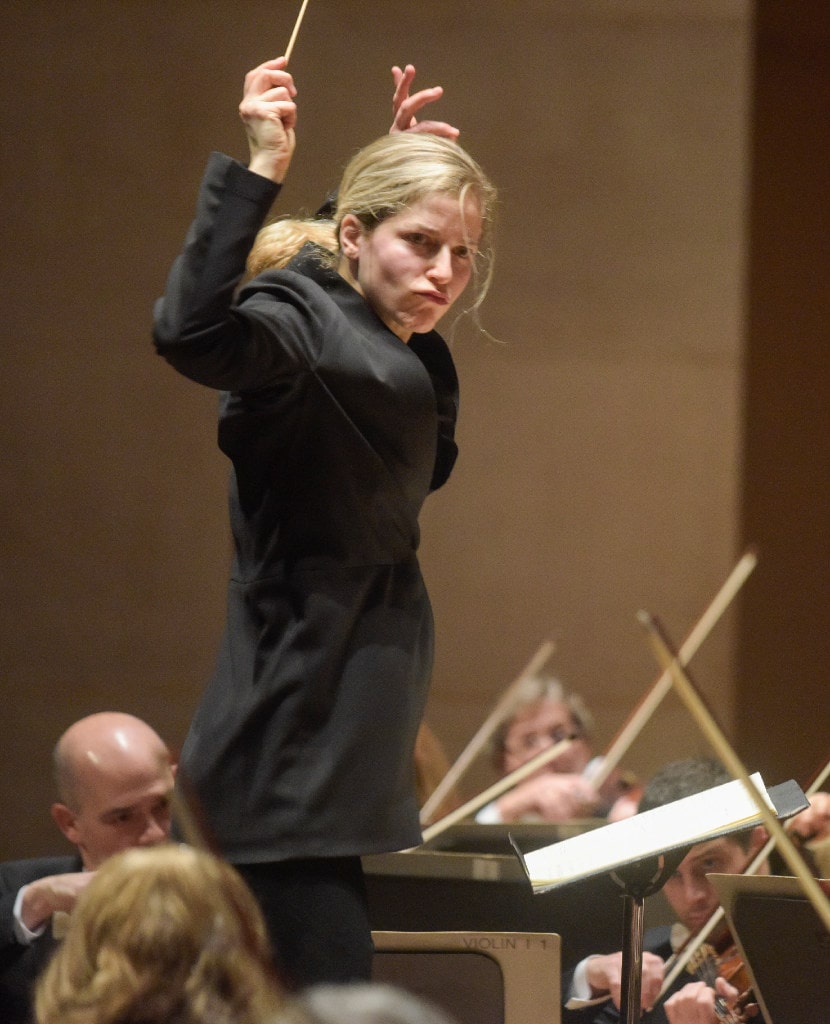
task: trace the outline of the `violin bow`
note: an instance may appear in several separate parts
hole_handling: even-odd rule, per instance
[[[641,610],[637,617],[646,630],[652,649],[659,664],[671,674],[674,689],[683,701],[720,759],[735,779],[741,780],[748,794],[756,805],[763,824],[796,878],[826,929],[830,934],[830,902],[812,874],[779,820],[752,782],[746,770],[680,662],[660,624],[650,613]]]
[[[726,915],[722,906],[718,906],[704,925],[671,960],[671,966],[664,979],[659,998],[663,997],[698,949]],[[776,845],[774,837],[770,837],[762,848],[745,868],[743,874],[751,876],[756,874]],[[808,798],[819,791],[824,783],[830,775],[830,760],[828,760],[804,792]]]
[[[422,807],[420,814],[421,823],[426,824],[435,810],[473,762],[503,720],[512,708],[516,693],[525,680],[534,676],[543,669],[555,651],[555,643],[547,638],[541,644],[531,659],[516,679],[509,685],[488,717],[447,772],[441,781]],[[484,800],[479,806],[489,801]]]
[[[422,839],[425,844],[462,819],[472,814],[516,785],[565,752],[574,742],[573,738],[565,738],[540,753],[530,760],[499,780],[476,796],[423,830]]]
[[[510,685],[488,718],[447,773],[421,810],[421,822],[426,825],[432,813],[473,761],[510,709],[517,690],[524,681],[542,669],[556,648],[554,642],[546,639],[517,679]],[[671,673],[664,670],[646,693],[608,749],[591,780],[597,790],[601,787],[672,687]],[[721,617],[757,564],[757,554],[750,548],[741,557],[682,645],[678,656],[684,666],[690,661]],[[476,806],[475,811],[489,801],[485,800]]]
[[[305,13],[309,0],[303,0],[302,4],[286,49],[284,54],[285,60],[287,65],[294,47]]]
[[[647,691],[609,747],[591,781],[598,790],[610,775],[672,687],[672,673],[666,668]],[[723,584],[681,646],[676,659],[682,667],[686,666],[722,616],[757,564],[757,555],[753,549],[748,549],[738,561]]]

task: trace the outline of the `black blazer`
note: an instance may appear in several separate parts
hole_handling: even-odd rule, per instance
[[[454,463],[457,380],[449,348],[435,332],[413,336],[406,345],[387,328],[363,298],[308,246],[285,270],[265,272],[234,295],[248,250],[276,192],[275,186],[226,157],[214,153],[204,179],[195,221],[156,310],[154,337],[158,352],[186,377],[221,391],[218,440],[232,464],[229,501],[235,553],[227,595],[227,623],[214,676],[202,696],[179,760],[179,779],[194,785],[216,844],[230,861],[240,864],[308,857],[352,856],[418,845],[421,837],[414,788],[413,744],[424,706],[433,658],[433,617],[416,556],[420,538],[418,516],[426,496],[446,480]]]
[[[78,856],[55,857],[13,861],[0,865],[0,1021],[4,1024],[29,1024],[32,1020],[32,991],[34,983],[54,950],[56,943],[48,926],[42,936],[29,946],[23,946],[17,940],[14,933],[13,909],[17,894],[23,886],[46,876],[81,871],[83,866]]]

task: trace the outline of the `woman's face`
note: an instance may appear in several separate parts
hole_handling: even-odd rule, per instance
[[[482,227],[480,210],[475,198],[469,197],[463,205],[452,195],[437,193],[420,200],[407,209],[384,220],[368,233],[354,215],[346,215],[341,224],[340,239],[342,252],[348,263],[348,278],[358,289],[388,328],[406,343],[413,333],[429,332],[452,306],[469,281]]]

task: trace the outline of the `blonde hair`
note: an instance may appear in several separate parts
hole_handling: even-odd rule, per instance
[[[333,254],[337,253],[338,245],[334,222],[330,220],[302,220],[283,218],[265,225],[258,234],[247,260],[246,271],[251,278],[269,269],[277,269],[286,265],[290,260],[308,241]]]
[[[270,949],[260,909],[242,879],[231,866],[205,852],[173,844],[125,851],[106,860],[79,899],[71,918],[67,935],[36,986],[35,1005],[37,1024],[257,1024],[282,1006],[282,994],[273,973]]]
[[[247,273],[256,274],[272,267],[283,267],[308,240],[324,249],[321,259],[333,264],[339,251],[339,231],[344,216],[351,213],[369,233],[383,221],[431,195],[444,194],[457,197],[463,214],[467,199],[472,197],[480,210],[482,230],[474,272],[476,298],[467,311],[478,309],[486,294],[492,277],[493,261],[492,243],[497,195],[494,187],[480,166],[457,143],[429,134],[403,132],[386,135],[358,151],[346,167],[338,190],[333,220],[278,220],[264,227],[257,237],[248,260]]]

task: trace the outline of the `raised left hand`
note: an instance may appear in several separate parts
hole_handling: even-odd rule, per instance
[[[396,65],[391,69],[395,86],[393,97],[393,120],[389,133],[402,132],[406,131],[433,134],[455,142],[461,131],[448,123],[435,120],[417,121],[416,114],[425,106],[440,99],[443,94],[443,88],[439,86],[420,90],[410,96],[410,88],[417,71],[412,64],[408,64],[402,69]]]

